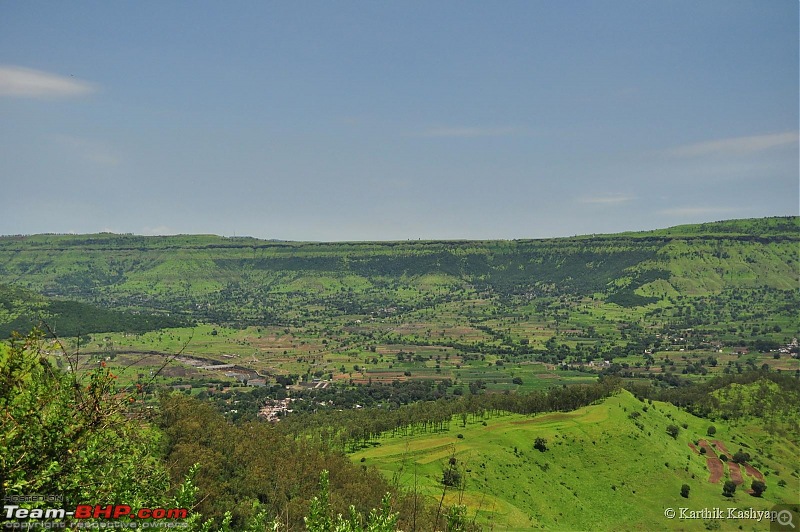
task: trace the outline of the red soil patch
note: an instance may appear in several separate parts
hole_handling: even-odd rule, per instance
[[[701,439],[700,441],[699,439],[699,446],[704,449],[705,449],[707,458],[708,457],[712,457],[716,458],[717,457],[716,452],[712,446],[705,440]]]
[[[741,485],[744,483],[739,465],[739,464],[731,461],[727,463],[730,476],[732,481],[737,485]]]
[[[706,450],[707,462],[707,466],[710,472],[709,480],[708,481],[712,483],[718,483],[723,476],[724,472],[724,466],[721,460],[716,455],[715,451],[708,442],[704,440],[699,441],[700,446]]]
[[[764,483],[764,477],[761,472],[749,464],[744,463],[745,470],[748,475],[755,478],[760,481]]]
[[[688,444],[691,449],[697,454],[700,454],[699,450],[696,447],[692,442],[689,442]]]
[[[742,466],[744,466],[746,474],[757,479],[758,480],[763,482],[764,478],[760,471],[747,463],[743,463]],[[730,467],[733,456],[727,449],[724,444],[719,440],[714,440],[714,443],[721,453],[727,455]],[[740,467],[736,467],[736,472],[731,471],[731,480],[737,484],[743,484]]]
[[[727,449],[724,444],[724,443],[719,440],[713,440],[713,442],[716,446],[716,447],[721,453],[719,454],[724,454],[729,458],[727,459],[732,459],[732,455]]]
[[[710,472],[709,481],[711,483],[718,483],[722,477],[724,472],[724,467],[721,461],[717,457],[713,458],[709,457],[707,460],[707,466]]]

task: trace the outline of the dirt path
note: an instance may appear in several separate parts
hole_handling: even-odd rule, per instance
[[[688,443],[688,444],[691,449],[697,454],[701,454],[700,453],[696,446],[691,442]]]

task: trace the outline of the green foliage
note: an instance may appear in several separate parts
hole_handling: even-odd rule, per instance
[[[449,487],[459,487],[462,482],[462,474],[459,468],[455,457],[451,457],[448,462],[443,468],[441,481],[444,486]]]
[[[767,488],[766,484],[762,481],[757,480],[753,480],[751,484],[752,495],[756,497],[761,497],[764,492]]]
[[[544,452],[548,450],[547,445],[547,441],[545,438],[541,437],[537,437],[535,440],[533,448],[541,452]]]
[[[668,435],[669,435],[673,438],[677,438],[677,437],[679,433],[680,429],[677,425],[671,424],[666,427],[666,431]]]
[[[165,469],[157,458],[158,436],[141,420],[127,412],[127,404],[135,399],[125,392],[116,390],[114,375],[105,367],[99,367],[85,375],[64,373],[50,365],[43,354],[40,334],[34,332],[26,337],[14,336],[5,355],[0,361],[0,416],[2,423],[0,434],[0,496],[39,493],[60,494],[68,501],[98,501],[143,506],[160,503],[168,485]]]
[[[113,310],[82,302],[63,300],[46,299],[27,290],[0,284],[0,308],[6,312],[0,313],[0,338],[7,338],[15,331],[20,332],[29,331],[45,322],[56,328],[56,333],[61,337],[74,337],[90,332],[117,332],[142,333],[164,328],[185,326],[190,322],[183,318],[150,312],[141,313]]]
[[[684,484],[681,486],[681,490],[680,492],[682,497],[687,498],[689,497],[690,490],[690,486],[688,484]]]
[[[728,497],[733,497],[736,491],[736,484],[730,480],[726,480],[724,483],[722,492],[723,496]]]
[[[733,462],[738,464],[742,464],[750,461],[750,454],[739,449],[736,453],[735,452],[732,458]]]
[[[464,505],[454,505],[449,507],[445,516],[447,524],[446,530],[449,532],[459,532],[468,530],[467,511],[467,507]]]
[[[166,437],[166,461],[170,466],[172,479],[177,483],[188,476],[198,488],[196,510],[218,527],[227,512],[231,512],[231,528],[241,531],[257,518],[264,522],[270,516],[281,516],[281,525],[292,530],[305,525],[303,515],[324,527],[324,515],[333,520],[333,514],[350,515],[349,504],[353,504],[358,515],[368,515],[372,508],[380,507],[383,496],[393,490],[377,472],[356,466],[344,456],[304,438],[287,437],[270,425],[259,421],[238,426],[229,423],[208,404],[179,394],[163,397],[161,405],[162,415],[160,421]],[[317,492],[322,470],[330,471],[322,483],[326,485],[324,493]]]
[[[306,527],[309,532],[392,532],[396,530],[398,514],[391,512],[391,500],[388,493],[383,497],[380,510],[372,509],[366,519],[351,504],[349,508],[348,517],[343,517],[341,513],[332,519],[329,495],[329,474],[327,470],[323,470],[320,476],[320,485],[319,494],[312,499],[308,515],[304,519]]]

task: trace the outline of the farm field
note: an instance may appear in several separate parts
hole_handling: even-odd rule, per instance
[[[594,381],[601,373],[668,386],[756,369],[780,372],[799,372],[797,264],[798,221],[797,217],[731,221],[646,232],[530,241],[343,243],[294,243],[208,236],[145,237],[129,235],[42,235],[0,238],[0,329],[25,331],[37,324],[58,335],[65,352],[78,355],[79,367],[92,368],[102,361],[110,365],[126,385],[179,386],[196,394],[211,387],[236,388],[247,397],[249,380],[300,391],[324,385],[346,389],[420,380],[437,384],[445,394],[525,392]],[[56,363],[62,348],[52,346]]]

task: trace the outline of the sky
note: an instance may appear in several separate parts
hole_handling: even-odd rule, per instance
[[[0,234],[116,232],[142,234],[196,233],[306,241],[539,238],[650,229],[735,218],[798,215],[800,196],[798,169],[799,17],[797,0],[642,0],[406,1],[98,1],[50,2],[0,1]]]

